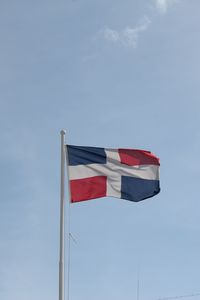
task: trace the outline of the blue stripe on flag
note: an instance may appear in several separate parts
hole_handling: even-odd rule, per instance
[[[104,148],[90,147],[79,146],[67,145],[68,157],[69,165],[73,166],[78,165],[84,165],[96,163],[102,164],[106,164],[106,154]]]
[[[159,180],[150,180],[142,179],[134,177],[122,176],[121,193],[121,198],[124,199],[136,202],[138,202],[147,198],[152,197],[160,192]]]

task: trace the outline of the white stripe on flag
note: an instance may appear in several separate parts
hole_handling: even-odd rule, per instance
[[[85,165],[69,166],[69,176],[70,180],[87,178],[97,176],[109,176],[107,177],[115,178],[119,176],[129,176],[150,180],[159,180],[159,166],[155,165],[148,165],[130,166],[123,164],[120,163],[115,161],[115,163],[108,162],[107,164],[91,164]]]
[[[108,177],[107,175],[107,190],[106,195],[112,197],[121,198],[121,177],[119,173],[115,172],[114,173],[114,177],[111,173]],[[105,149],[107,160],[107,165],[108,163],[110,167],[116,164],[116,162],[118,163],[120,162],[120,158],[119,153],[117,149]]]

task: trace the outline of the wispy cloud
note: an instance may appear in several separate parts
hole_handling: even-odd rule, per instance
[[[117,43],[126,47],[136,48],[138,41],[139,34],[147,30],[150,25],[151,21],[146,15],[136,27],[132,27],[128,26],[124,29],[119,31],[109,28],[107,28],[102,31],[103,35],[104,38],[108,41],[113,43]]]
[[[103,32],[105,39],[111,42],[118,42],[120,39],[120,33],[117,31],[110,28],[106,28]]]
[[[155,0],[155,4],[156,8],[160,11],[158,12],[165,13],[166,13],[169,7],[178,1],[176,0]]]
[[[130,26],[126,26],[124,29],[118,30],[108,27],[103,30],[100,31],[101,35],[107,42],[131,48],[136,48],[138,44],[138,41],[140,34],[148,29],[150,25],[154,18],[152,14],[149,13],[148,15],[144,16],[138,24],[138,25],[134,27]],[[180,1],[181,0],[152,0],[153,6],[153,8],[161,14],[166,14],[170,7],[174,4]]]

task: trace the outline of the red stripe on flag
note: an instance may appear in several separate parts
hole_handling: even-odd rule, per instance
[[[152,165],[160,165],[159,162],[159,158],[158,158],[150,152],[143,150],[122,149],[121,149],[118,149],[121,163],[131,166],[138,165],[147,165],[145,164]]]
[[[71,197],[71,202],[76,202],[83,201],[106,196],[106,185],[107,177],[105,176],[95,176],[95,177],[73,180],[70,181]]]

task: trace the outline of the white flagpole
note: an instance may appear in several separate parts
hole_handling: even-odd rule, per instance
[[[67,133],[63,130],[62,129],[60,133],[61,135],[61,175],[60,194],[60,249],[59,268],[59,300],[64,300],[64,252],[65,247],[64,249],[65,243],[64,245],[65,229],[65,225],[64,227],[65,221],[64,216],[65,216],[64,211],[64,207],[65,187],[65,133]]]

